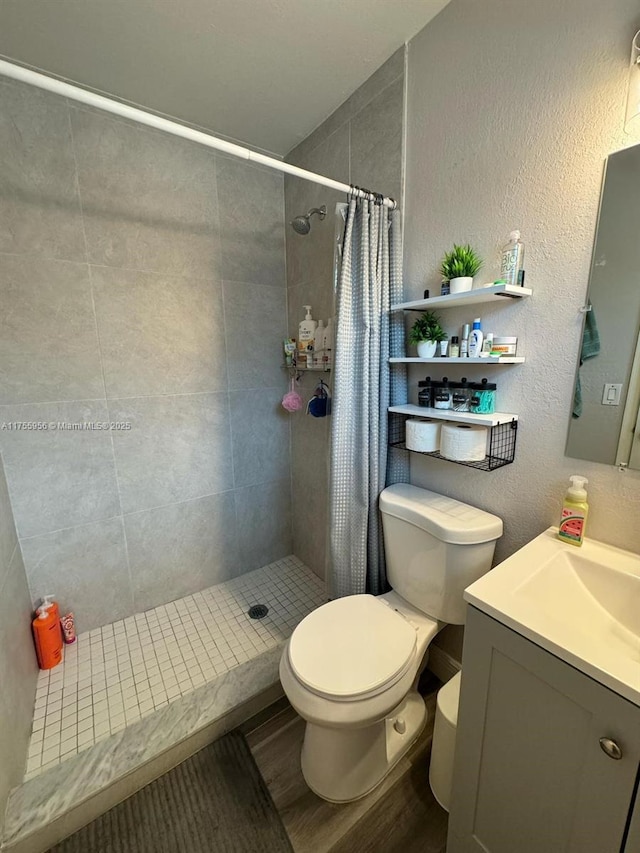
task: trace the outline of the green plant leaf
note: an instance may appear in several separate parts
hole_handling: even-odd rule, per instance
[[[438,316],[432,311],[427,311],[420,316],[414,323],[409,333],[408,339],[411,344],[416,344],[423,341],[438,341],[447,340],[448,336],[441,326]]]
[[[450,252],[446,252],[441,263],[440,270],[443,277],[447,280],[458,277],[474,277],[482,267],[483,263],[482,259],[469,244],[463,245],[454,244],[453,248]]]

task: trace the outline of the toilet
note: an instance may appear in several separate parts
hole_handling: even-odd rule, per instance
[[[388,581],[393,590],[377,597],[363,593],[333,600],[312,612],[296,626],[280,660],[280,680],[291,705],[306,722],[301,759],[302,772],[309,787],[322,798],[335,803],[360,799],[380,783],[417,738],[426,724],[426,708],[417,688],[418,679],[427,662],[427,649],[434,636],[447,624],[465,623],[464,589],[490,569],[496,541],[502,534],[502,519],[484,511],[436,493],[406,484],[395,484],[381,492],[379,503],[382,519]]]

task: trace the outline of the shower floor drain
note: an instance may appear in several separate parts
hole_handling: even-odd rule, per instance
[[[257,604],[251,606],[248,611],[248,615],[253,619],[261,619],[265,617],[268,613],[268,607],[263,604]]]

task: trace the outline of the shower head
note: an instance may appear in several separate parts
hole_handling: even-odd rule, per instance
[[[305,235],[309,233],[311,229],[311,224],[310,219],[312,215],[317,214],[322,221],[325,218],[327,210],[326,205],[321,206],[323,207],[310,209],[307,214],[296,217],[290,223],[293,229],[300,235]]]

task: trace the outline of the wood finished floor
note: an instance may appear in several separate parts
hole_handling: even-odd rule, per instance
[[[296,853],[412,853],[446,853],[447,814],[435,801],[428,784],[428,768],[435,711],[435,695],[440,683],[432,679],[426,681],[423,691],[428,713],[427,725],[420,738],[379,787],[366,797],[353,803],[339,805],[326,802],[311,792],[304,781],[300,767],[300,753],[304,732],[304,721],[288,706],[246,735],[251,751],[271,794]]]

